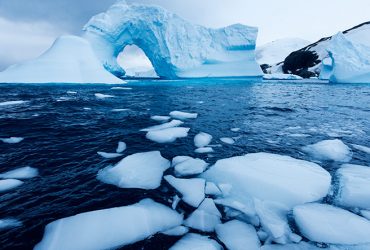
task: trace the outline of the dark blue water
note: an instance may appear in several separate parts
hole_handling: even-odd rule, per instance
[[[22,186],[11,191],[0,194],[0,218],[15,218],[23,222],[23,226],[0,232],[0,249],[30,249],[41,240],[45,225],[54,220],[88,211],[132,204],[147,196],[167,205],[174,192],[164,184],[157,191],[125,190],[99,182],[96,178],[98,170],[118,161],[104,159],[97,155],[97,151],[115,152],[118,141],[124,141],[129,145],[125,155],[159,149],[168,160],[177,155],[199,156],[194,154],[193,136],[200,131],[211,133],[216,140],[220,137],[238,137],[236,144],[217,147],[212,155],[201,156],[212,164],[218,159],[255,152],[266,152],[282,154],[306,160],[313,160],[301,151],[301,147],[324,139],[339,138],[349,145],[353,143],[370,147],[370,85],[332,85],[312,83],[263,83],[239,79],[224,80],[162,81],[139,81],[130,83],[131,90],[112,90],[110,85],[0,85],[0,101],[24,100],[29,102],[21,105],[0,107],[0,137],[20,136],[26,139],[18,144],[0,143],[0,172],[30,165],[40,170],[40,176],[26,181]],[[174,109],[199,113],[198,119],[186,121],[185,126],[191,128],[190,135],[171,144],[157,144],[146,139],[141,129],[158,123],[150,120],[150,115],[165,115]],[[123,249],[165,249],[178,239],[173,237],[156,236],[148,240]],[[351,163],[370,166],[370,155],[355,150]],[[339,166],[335,163],[323,161],[322,166],[332,172]],[[94,93],[110,94],[116,97],[100,100],[95,98]],[[113,112],[112,109],[130,109],[123,112]],[[229,130],[236,127],[242,129],[237,133]],[[75,90],[78,94],[66,94]]]

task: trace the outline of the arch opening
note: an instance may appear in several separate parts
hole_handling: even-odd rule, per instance
[[[126,45],[117,57],[117,62],[126,72],[125,77],[130,78],[159,78],[154,68],[152,63],[142,49],[136,45]]]

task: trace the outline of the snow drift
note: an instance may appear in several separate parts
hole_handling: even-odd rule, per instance
[[[84,37],[90,41],[99,58],[106,69],[119,77],[125,76],[125,72],[117,62],[117,56],[128,45],[135,45],[141,48],[149,59],[158,75],[165,78],[192,77],[214,77],[237,76],[261,76],[262,72],[255,60],[255,47],[258,28],[237,24],[219,29],[210,29],[197,25],[192,24],[160,7],[137,4],[128,4],[123,0],[119,0],[105,12],[94,16],[84,27]]]

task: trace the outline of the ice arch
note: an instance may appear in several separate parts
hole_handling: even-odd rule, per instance
[[[198,25],[194,25],[160,7],[136,4],[128,5],[124,0],[119,0],[106,11],[91,18],[84,28],[84,38],[90,41],[98,57],[102,62],[107,70],[119,77],[125,76],[125,71],[117,64],[117,56],[128,45],[135,45],[141,48],[152,63],[157,74],[164,78],[193,77],[251,76],[262,75],[261,70],[255,60],[254,51],[258,28],[238,24],[219,29],[209,29]]]

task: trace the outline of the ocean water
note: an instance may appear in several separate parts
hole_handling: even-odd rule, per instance
[[[125,141],[128,146],[125,155],[159,149],[168,160],[177,155],[186,155],[201,157],[211,164],[219,159],[256,152],[266,152],[287,155],[301,159],[315,161],[300,150],[304,146],[326,139],[339,138],[348,145],[358,144],[370,147],[370,85],[350,84],[333,85],[305,82],[273,82],[263,83],[249,79],[208,80],[154,81],[133,81],[121,87],[132,88],[114,90],[112,85],[60,85],[55,84],[41,85],[0,85],[0,102],[21,100],[28,101],[21,105],[0,106],[0,138],[15,136],[26,138],[20,144],[0,144],[0,172],[30,165],[40,170],[40,176],[26,181],[21,187],[0,194],[0,218],[13,218],[21,221],[24,226],[0,231],[0,249],[30,249],[41,240],[45,225],[57,219],[88,211],[132,204],[148,197],[167,205],[175,192],[164,183],[158,190],[150,191],[131,189],[121,189],[98,181],[95,176],[100,169],[116,163],[119,159],[103,159],[96,151],[115,152],[118,141]],[[185,121],[185,126],[191,128],[189,136],[170,144],[160,144],[147,140],[141,129],[159,123],[150,119],[150,115],[165,115],[174,110],[199,113],[198,119]],[[193,136],[201,131],[214,135],[213,144],[220,144],[211,155],[198,155],[194,153]],[[157,235],[147,240],[121,249],[167,249],[179,238]],[[370,155],[353,149],[352,164],[370,165]],[[320,162],[321,166],[333,173],[340,165],[334,162]],[[219,137],[236,137],[235,145],[227,145],[218,141]],[[104,99],[95,98],[95,92],[115,96]],[[232,132],[230,128],[240,128],[239,132]],[[128,109],[118,112],[113,109]]]

